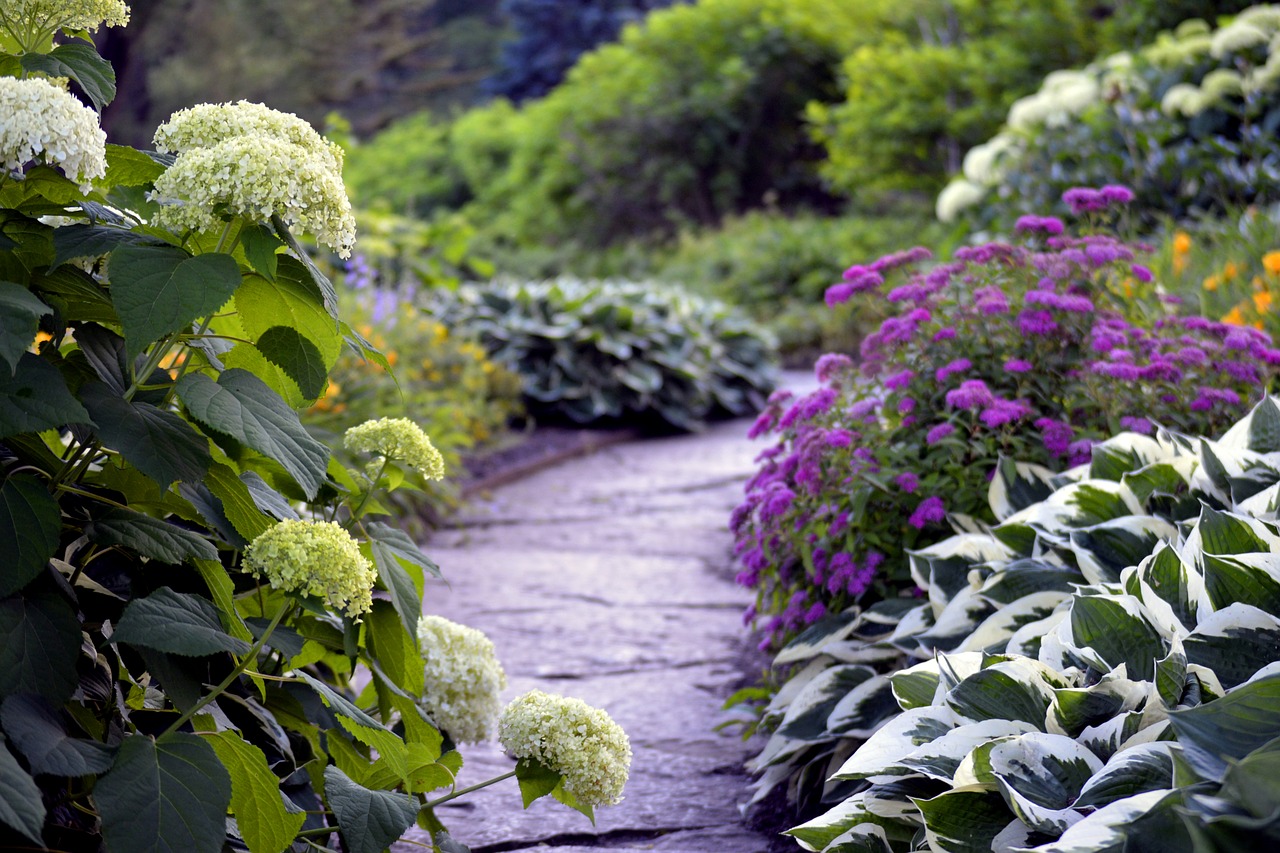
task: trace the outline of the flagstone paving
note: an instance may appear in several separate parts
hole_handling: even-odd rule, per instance
[[[759,674],[765,660],[751,648],[740,617],[752,596],[733,582],[727,518],[762,446],[746,441],[747,420],[722,423],[700,434],[629,442],[604,449],[500,488],[474,503],[450,529],[434,536],[427,549],[447,578],[427,589],[425,609],[482,630],[493,640],[510,680],[504,700],[534,688],[574,696],[607,710],[628,732],[635,755],[623,804],[598,809],[595,824],[547,797],[522,812],[517,782],[508,780],[437,808],[455,838],[479,853],[533,850],[560,853],[591,849],[648,850],[669,853],[763,853],[778,848],[778,838],[744,827],[738,808],[750,795],[742,763],[753,751],[736,733],[713,731],[728,716],[720,709],[726,697]],[[513,762],[494,744],[468,747],[460,787],[509,771]],[[420,850],[427,833],[414,829],[392,849],[397,853]]]

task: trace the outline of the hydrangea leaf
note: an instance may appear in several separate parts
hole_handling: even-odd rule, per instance
[[[81,388],[81,396],[93,417],[100,438],[105,446],[117,451],[130,463],[165,489],[176,480],[185,483],[200,483],[211,463],[208,441],[192,425],[177,414],[144,402],[126,400],[114,393],[104,383],[92,382]]]
[[[167,587],[161,587],[147,597],[130,601],[118,621],[111,641],[184,656],[203,656],[226,652],[245,654],[250,647],[247,642],[230,635],[223,629],[217,611],[209,601],[198,596],[176,592]]]
[[[255,222],[242,228],[239,235],[240,245],[252,269],[269,281],[275,281],[280,259],[277,250],[285,245],[269,229]]]
[[[115,749],[98,741],[69,737],[60,724],[58,710],[44,698],[30,695],[19,695],[8,697],[0,708],[0,721],[15,745],[26,759],[33,773],[67,777],[82,777],[104,772],[112,765]]]
[[[515,771],[522,797],[523,806],[527,809],[537,800],[552,793],[562,782],[562,776],[534,759],[522,758],[517,763]]]
[[[297,330],[288,326],[272,326],[259,335],[256,346],[268,360],[279,367],[297,383],[302,394],[309,399],[318,398],[324,391],[328,374],[328,368],[317,346]]]
[[[0,281],[0,359],[11,374],[16,370],[21,357],[28,349],[35,337],[40,318],[53,310],[25,287],[14,283]]]
[[[204,537],[193,531],[154,517],[122,508],[109,508],[85,526],[84,531],[90,541],[108,546],[120,546],[131,549],[148,558],[176,564],[197,560],[218,560],[218,550]]]
[[[41,481],[27,475],[16,475],[6,479],[0,490],[0,597],[11,594],[39,576],[58,548],[61,531],[61,514],[59,506]]]
[[[166,166],[150,154],[125,146],[108,143],[106,147],[107,172],[102,184],[114,187],[135,187],[149,185],[165,171]]]
[[[374,602],[373,611],[365,616],[366,626],[366,640],[372,654],[386,674],[402,689],[411,695],[422,695],[424,688],[424,662],[419,652],[415,634],[406,632],[395,607],[385,601],[379,600]]]
[[[16,830],[36,845],[37,849],[44,849],[44,843],[41,833],[45,821],[46,811],[41,792],[32,776],[25,771],[6,747],[4,735],[0,734],[0,822]]]
[[[248,485],[229,465],[214,463],[203,481],[211,493],[221,501],[223,513],[239,535],[250,542],[273,525],[274,521],[262,511]]]
[[[288,255],[276,255],[278,267],[274,281],[258,275],[247,276],[234,298],[239,318],[249,336],[255,339],[268,329],[278,325],[294,328],[307,338],[320,352],[327,368],[331,368],[341,352],[342,340],[338,325],[325,309],[323,297],[302,263]]]
[[[61,227],[54,230],[53,241],[56,252],[52,267],[57,267],[72,260],[97,258],[109,254],[121,245],[147,245],[158,246],[167,245],[157,238],[118,227],[80,223]]]
[[[211,746],[197,735],[176,732],[157,742],[142,734],[125,738],[113,768],[98,780],[93,794],[101,816],[103,837],[109,850],[136,853],[169,853],[176,850],[192,853],[220,853],[226,833],[225,817],[231,798],[231,779]]]
[[[356,853],[381,853],[402,835],[415,821],[416,809],[410,795],[387,791],[372,791],[354,782],[335,766],[331,765],[324,769],[325,790],[329,804],[335,814],[344,842],[344,848]]]
[[[118,324],[119,320],[106,291],[84,271],[73,266],[63,265],[33,277],[33,287],[45,301],[58,306],[66,320],[73,321]]]
[[[56,428],[69,424],[91,424],[89,412],[72,396],[61,373],[47,361],[31,353],[23,353],[18,361],[16,372],[11,375],[6,371],[0,371],[0,439],[25,433],[33,433]]]
[[[224,731],[205,738],[229,773],[231,784],[230,807],[243,840],[251,853],[278,853],[290,845],[306,818],[304,813],[290,813],[285,807],[279,787],[281,780],[270,770],[262,750],[244,740],[237,731]]]
[[[64,702],[73,692],[77,683],[76,667],[81,643],[80,621],[58,591],[29,587],[25,592],[0,601],[0,697],[24,693],[41,695],[56,703]]]
[[[68,77],[77,83],[99,112],[114,99],[116,92],[116,78],[112,64],[98,54],[97,49],[91,44],[74,42],[61,44],[48,53],[27,53],[21,57],[22,68],[29,72],[41,72],[54,77]]]

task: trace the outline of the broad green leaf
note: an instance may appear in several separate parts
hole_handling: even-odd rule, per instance
[[[1165,741],[1137,745],[1119,752],[1083,786],[1075,803],[1076,807],[1091,807],[1098,808],[1136,794],[1173,787],[1173,762],[1171,745]]]
[[[299,519],[298,513],[285,497],[265,482],[260,475],[253,471],[245,471],[240,474],[240,478],[248,490],[253,501],[260,511],[278,520]]]
[[[1273,675],[1248,682],[1215,701],[1189,709],[1169,711],[1169,720],[1179,742],[1186,751],[1196,757],[1221,760],[1238,760],[1280,736],[1280,716],[1274,712],[1280,705],[1280,675]]]
[[[352,853],[381,853],[402,835],[414,823],[417,811],[410,795],[386,791],[372,791],[357,784],[334,765],[324,768],[325,789],[328,801],[335,814],[344,842],[344,848]]]
[[[328,685],[305,672],[300,671],[296,675],[307,683],[319,696],[324,705],[331,709],[336,715],[347,718],[364,727],[374,729],[384,728],[381,723],[361,710],[357,706],[337,692]]]
[[[825,617],[803,631],[785,646],[774,659],[774,667],[810,659],[821,651],[822,647],[828,643],[837,642],[844,639],[856,629],[861,621],[861,612],[854,607],[843,612]]]
[[[226,652],[244,655],[249,649],[249,643],[225,633],[217,611],[209,601],[198,596],[176,592],[167,587],[161,587],[147,597],[131,601],[118,620],[111,641],[184,656],[203,656]]]
[[[1089,478],[1099,480],[1120,481],[1125,475],[1162,460],[1168,455],[1154,439],[1134,433],[1125,433],[1093,447],[1089,472]]]
[[[294,410],[305,407],[310,401],[303,396],[295,381],[281,368],[269,361],[253,344],[239,343],[221,357],[225,369],[243,369],[258,377],[280,396]]]
[[[290,326],[272,326],[259,335],[256,346],[268,360],[282,369],[297,383],[302,394],[309,399],[319,397],[324,391],[327,380],[329,366],[325,362],[321,353],[314,343]]]
[[[251,541],[274,525],[274,521],[263,513],[258,506],[249,488],[230,466],[215,462],[210,468],[205,478],[205,484],[213,495],[221,501],[224,513],[237,532],[247,541]]]
[[[874,826],[883,830],[885,826],[892,826],[892,822],[871,813],[868,809],[864,794],[855,794],[822,814],[782,833],[794,837],[808,850],[834,850],[836,841],[861,826]],[[899,838],[904,841],[909,839]]]
[[[218,611],[222,623],[229,633],[243,641],[251,641],[252,637],[239,615],[234,604],[234,584],[221,563],[214,561],[197,560],[194,564],[204,580]]]
[[[143,402],[129,401],[112,392],[104,383],[88,383],[81,391],[81,396],[93,417],[104,446],[117,451],[131,464],[166,490],[174,481],[195,484],[202,480],[212,461],[208,440],[177,414]]]
[[[1188,545],[1192,545],[1194,539],[1198,537],[1204,554],[1223,555],[1244,554],[1271,551],[1271,545],[1256,532],[1251,524],[1244,518],[1227,513],[1219,512],[1205,505],[1192,535],[1188,540]]]
[[[988,758],[992,772],[1009,806],[1022,821],[1040,832],[1058,834],[1079,819],[1079,814],[1070,809],[1084,784],[1102,768],[1102,763],[1086,748],[1069,737],[1036,732],[1018,736],[994,745]]]
[[[366,629],[366,641],[372,654],[387,675],[402,689],[412,695],[421,695],[424,690],[424,662],[418,649],[416,632],[406,632],[395,608],[388,602],[378,600],[373,603],[373,610],[365,617]]]
[[[0,359],[12,374],[16,369],[20,359],[35,338],[40,318],[53,310],[22,285],[0,281]]]
[[[275,281],[280,257],[276,251],[284,245],[266,226],[256,223],[242,228],[239,235],[240,244],[252,269],[269,281]]]
[[[1280,452],[1280,408],[1270,396],[1264,396],[1247,417],[1248,425],[1247,445],[1250,450],[1261,453],[1271,453]]]
[[[0,206],[14,208],[34,216],[65,213],[65,208],[82,200],[83,194],[78,183],[70,179],[59,170],[48,165],[37,165],[16,176],[11,177],[0,191]]]
[[[1188,663],[1207,667],[1217,676],[1222,686],[1229,689],[1250,679],[1258,670],[1280,658],[1280,619],[1249,604],[1233,604],[1202,619],[1193,632],[1184,638],[1183,642]]]
[[[990,853],[993,838],[1008,826],[1011,815],[1001,795],[993,791],[952,791],[927,800],[917,800],[916,804],[923,816],[930,849],[944,853]]]
[[[57,267],[71,260],[97,258],[110,253],[121,245],[166,245],[157,238],[119,227],[87,224],[72,224],[55,229],[53,236],[53,242],[56,252],[52,266]]]
[[[1230,768],[1224,778],[1221,796],[1234,803],[1238,803],[1255,816],[1273,819],[1280,808],[1280,753],[1272,743],[1269,748],[1255,751]]]
[[[332,368],[341,352],[342,340],[337,324],[325,308],[323,298],[303,265],[290,255],[277,255],[279,267],[275,281],[253,275],[247,276],[235,295],[235,304],[246,333],[255,339],[272,327],[282,325],[294,328],[316,346],[324,359],[326,368]]]
[[[109,546],[119,546],[133,550],[145,557],[178,565],[191,560],[218,560],[218,551],[206,538],[195,532],[156,518],[126,509],[109,508],[87,524],[83,530],[90,541]]]
[[[1021,720],[1039,728],[1044,726],[1047,711],[1053,699],[1053,687],[1060,686],[1050,681],[1052,670],[1037,662],[1025,659],[1017,659],[993,665],[966,678],[946,695],[946,704],[961,716],[976,721],[991,719]]]
[[[313,261],[307,251],[298,241],[280,217],[273,215],[272,222],[277,234],[293,253],[296,259],[301,261],[323,298],[323,304],[332,317],[336,318],[338,309],[337,300],[337,292],[332,283]]]
[[[1132,825],[1161,804],[1172,792],[1165,790],[1157,790],[1143,793],[1119,800],[1103,807],[1066,830],[1058,840],[1035,848],[1038,853],[1090,853],[1094,851],[1111,851],[1124,850],[1127,831]],[[1169,839],[1162,839],[1166,846],[1160,849],[1168,849]]]
[[[21,60],[23,70],[30,72],[42,72],[54,77],[68,77],[77,83],[99,112],[114,99],[116,92],[116,77],[111,63],[99,55],[94,46],[77,42],[60,44],[48,53],[26,53]]]
[[[1178,540],[1177,527],[1162,519],[1148,516],[1130,516],[1069,533],[1071,549],[1085,578],[1091,583],[1114,582],[1125,568],[1137,565],[1151,553],[1158,543]]]
[[[35,781],[21,766],[6,747],[4,735],[0,735],[0,822],[19,832],[34,843],[37,849],[46,849],[41,833],[46,814],[42,794]]]
[[[1138,600],[1130,596],[1105,597],[1101,596],[1076,596],[1071,605],[1071,629],[1076,645],[1091,649],[1114,668],[1124,663],[1132,676],[1149,680],[1154,677],[1154,664],[1168,653],[1168,647],[1159,630],[1143,617]]]
[[[6,479],[0,489],[0,597],[11,594],[39,576],[59,547],[61,529],[61,513],[57,501],[52,498],[41,480],[26,475],[16,475]]]
[[[550,769],[533,759],[523,758],[518,761],[515,770],[522,798],[523,806],[526,810],[535,801],[550,794],[559,787],[562,781],[562,775]]]
[[[1183,563],[1176,550],[1166,543],[1157,547],[1151,556],[1140,565],[1138,574],[1145,585],[1170,607],[1185,628],[1192,628],[1196,624],[1200,598],[1204,585],[1201,575]]]
[[[129,147],[107,143],[106,147],[107,171],[102,183],[108,186],[136,187],[151,184],[164,172],[166,167],[147,153]]]
[[[76,615],[58,591],[28,588],[25,592],[0,601],[0,698],[23,693],[42,695],[58,705],[67,700],[75,689],[78,680],[76,670],[81,644],[81,627]]]
[[[1270,551],[1256,554],[1244,554],[1222,557],[1210,554],[1202,554],[1204,583],[1205,589],[1215,609],[1222,609],[1234,603],[1244,603],[1260,608],[1270,613],[1280,613],[1280,565]]]
[[[24,757],[33,773],[67,777],[80,777],[94,775],[105,771],[112,765],[115,749],[97,741],[69,737],[59,721],[59,711],[44,698],[30,695],[16,695],[6,699],[0,709],[0,717],[4,730]]]
[[[993,719],[959,726],[947,732],[933,741],[923,744],[899,761],[902,766],[943,782],[950,783],[963,760],[977,746],[999,739],[1012,737],[1037,731],[1031,724],[1019,721]]]
[[[270,770],[262,750],[244,740],[237,731],[224,731],[205,738],[229,773],[231,784],[230,806],[242,838],[252,853],[279,853],[290,845],[307,817],[304,813],[291,813],[285,808],[280,789],[280,779]]]
[[[876,731],[884,720],[899,713],[901,709],[895,698],[891,681],[886,676],[877,675],[858,685],[838,701],[831,711],[826,724],[827,731],[846,737],[866,738]]]
[[[57,307],[67,321],[93,322],[119,325],[118,317],[106,291],[91,277],[80,268],[64,265],[33,277],[33,289],[39,292],[43,300]]]
[[[1048,469],[1026,463],[1018,463],[1012,459],[1002,456],[999,460],[988,491],[988,502],[997,520],[1002,521],[1019,511],[1046,498],[1053,490],[1049,481],[1053,475]]]
[[[420,563],[406,559],[401,563],[401,555],[407,553],[406,546],[419,553],[417,547],[402,531],[380,523],[367,525],[370,550],[381,581],[391,595],[392,602],[407,633],[416,637],[417,624],[421,616],[423,579]],[[392,536],[392,532],[403,537],[403,541]]]
[[[875,676],[875,672],[871,667],[855,665],[838,665],[827,669],[808,683],[792,702],[778,728],[778,732],[782,737],[808,741],[817,740],[828,735],[827,722],[838,702],[852,690]]]
[[[0,440],[23,433],[36,433],[70,424],[91,424],[89,413],[71,394],[61,373],[47,361],[31,353],[22,353],[15,373],[11,376],[5,371],[0,371]]]
[[[302,425],[296,412],[275,392],[260,379],[248,371],[233,368],[225,370],[216,381],[204,374],[188,373],[178,384],[177,393],[193,418],[211,428],[229,436],[278,462],[303,488],[309,498],[314,497],[325,480],[329,456],[329,450],[313,438]]]
[[[241,283],[239,268],[230,255],[213,253],[193,257],[180,248],[134,245],[122,245],[110,254],[111,297],[122,325],[130,356],[138,354],[150,344],[171,333],[187,330],[196,319],[212,314],[227,303]]]
[[[102,834],[110,853],[221,853],[226,830],[225,817],[231,798],[231,780],[212,747],[199,736],[176,732],[157,742],[142,734],[125,737],[113,768],[98,780],[93,793],[101,817]]]
[[[75,329],[75,341],[80,351],[95,373],[112,392],[123,397],[132,382],[132,371],[126,349],[124,339],[111,330],[95,323],[85,323]]]
[[[950,709],[945,707],[926,707],[909,710],[890,720],[867,740],[840,768],[833,778],[840,779],[869,779],[873,781],[903,775],[911,771],[896,765],[922,745],[936,740],[955,728],[961,722]]]

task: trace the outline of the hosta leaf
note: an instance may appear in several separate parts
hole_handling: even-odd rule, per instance
[[[965,678],[980,670],[983,664],[983,655],[975,652],[963,652],[939,656],[894,673],[890,676],[895,696],[904,709],[931,706],[939,697],[939,686],[944,694]]]
[[[1142,678],[1153,678],[1155,662],[1168,654],[1168,647],[1160,631],[1143,617],[1140,603],[1131,596],[1078,596],[1073,600],[1071,608],[1071,629],[1076,645],[1093,650],[1113,668],[1126,664],[1129,673]]]
[[[228,368],[215,381],[204,374],[188,374],[178,384],[178,395],[194,418],[213,429],[223,433],[279,462],[304,489],[308,497],[314,497],[325,480],[329,454],[327,448],[311,437],[301,424],[296,412],[261,380],[248,371]]]
[[[69,698],[78,683],[76,668],[81,642],[81,627],[75,613],[58,592],[41,589],[35,583],[24,592],[0,601],[0,698],[24,693],[42,695],[58,705]]]
[[[1058,840],[1035,848],[1036,853],[1092,853],[1125,849],[1126,830],[1136,821],[1154,809],[1160,808],[1162,804],[1173,792],[1166,790],[1156,790],[1135,795],[1107,805],[1067,829]]]
[[[1097,684],[1082,688],[1063,688],[1055,691],[1054,700],[1050,710],[1051,718],[1061,732],[1074,736],[1085,729],[1140,706],[1147,699],[1149,684],[1115,677],[1113,673],[1107,675]]]
[[[774,659],[774,667],[809,659],[819,652],[825,644],[842,640],[857,628],[861,620],[861,613],[854,608],[843,612],[825,617],[804,630],[785,646]]]
[[[980,623],[958,647],[958,651],[979,651],[988,650],[1003,651],[1009,639],[1023,626],[1037,622],[1052,614],[1062,602],[1070,598],[1070,593],[1061,591],[1046,591],[1031,594],[1001,607]]]
[[[99,112],[114,99],[116,92],[116,76],[111,62],[101,57],[93,45],[76,42],[60,44],[47,53],[28,53],[23,55],[21,63],[24,70],[30,72],[41,72],[53,77],[68,77],[77,83]]]
[[[1003,521],[1018,511],[1044,499],[1053,491],[1050,481],[1053,475],[1048,469],[1027,463],[1019,463],[1012,459],[1002,456],[999,460],[988,491],[988,501],[992,511],[998,521]]]
[[[1274,820],[1277,812],[1280,808],[1280,751],[1275,750],[1276,744],[1272,743],[1269,747],[1251,753],[1237,764],[1232,765],[1225,775],[1221,792],[1222,797],[1243,807],[1254,816]]]
[[[0,735],[0,822],[16,830],[35,844],[37,849],[45,849],[41,832],[45,821],[46,811],[41,792],[33,778],[21,766],[6,747],[4,735]]]
[[[1242,603],[1252,605],[1270,613],[1280,613],[1280,558],[1270,552],[1221,557],[1209,554],[1203,555],[1204,585],[1214,609],[1222,609],[1234,603]]]
[[[58,548],[61,530],[61,515],[59,504],[51,497],[43,482],[31,476],[18,475],[7,478],[0,488],[0,598],[13,593],[40,575]]]
[[[1140,508],[1131,492],[1121,484],[1102,481],[1088,481],[1062,490],[1057,494],[1065,499],[1068,505],[1074,507],[1073,516],[1069,523],[1074,527],[1088,527],[1122,517],[1139,514]]]
[[[927,800],[917,800],[916,804],[924,819],[927,839],[931,849],[945,853],[990,853],[992,839],[1008,825],[1011,815],[1000,793],[988,791],[951,791]]]
[[[827,721],[826,728],[829,732],[847,737],[867,738],[888,718],[895,715],[901,710],[895,699],[891,681],[884,675],[875,675],[853,688],[835,704]]]
[[[1075,803],[1077,807],[1100,807],[1140,793],[1173,787],[1173,769],[1172,746],[1165,742],[1138,745],[1118,753],[1085,783]]]
[[[1080,814],[1070,809],[1084,784],[1102,768],[1102,763],[1082,745],[1065,736],[1035,732],[1004,740],[994,745],[989,755],[990,768],[1007,802],[1020,819],[1039,831],[1053,834],[1060,833],[1080,818]]]
[[[1272,675],[1245,684],[1212,702],[1188,709],[1169,712],[1169,720],[1179,742],[1189,757],[1211,765],[1224,766],[1224,760],[1238,760],[1280,736],[1280,716],[1274,712],[1280,705],[1280,675]]]
[[[1171,608],[1173,613],[1186,629],[1195,627],[1201,596],[1204,590],[1204,583],[1201,574],[1184,564],[1175,549],[1166,544],[1160,544],[1151,556],[1140,565],[1138,574],[1144,584]]]
[[[1097,525],[1083,530],[1073,531],[1070,535],[1071,549],[1082,572],[1090,583],[1114,582],[1124,568],[1137,565],[1151,553],[1158,543],[1165,541],[1176,541],[1178,534],[1176,527],[1163,519],[1147,516],[1133,516]]]
[[[381,853],[402,835],[414,823],[417,810],[409,794],[386,791],[372,791],[357,784],[335,766],[331,765],[324,768],[325,789],[328,801],[335,814],[344,842],[344,848],[355,853]]]
[[[68,777],[92,776],[105,771],[112,765],[115,749],[97,741],[69,737],[59,721],[59,711],[43,697],[28,695],[8,697],[0,708],[0,721],[14,744],[27,760],[32,773]]]
[[[98,780],[93,793],[102,821],[102,832],[109,853],[220,853],[226,831],[225,818],[231,795],[231,780],[211,746],[194,734],[174,733],[157,742],[142,734],[125,738],[113,768]]]
[[[870,737],[840,768],[834,777],[841,779],[875,779],[903,775],[910,771],[895,765],[921,745],[935,740],[955,728],[959,722],[955,714],[947,707],[928,707],[909,710],[892,719]]]
[[[176,480],[185,483],[199,483],[212,461],[208,446],[208,440],[177,414],[143,402],[129,401],[114,393],[103,383],[93,382],[82,388],[81,395],[98,427],[98,434],[104,445],[119,452],[126,460],[165,489]]]
[[[808,849],[828,851],[860,851],[865,849],[879,852],[877,847],[864,848],[856,846],[846,848],[834,846],[856,836],[859,829],[864,827],[871,836],[882,834],[897,841],[908,840],[912,830],[870,812],[865,801],[865,795],[857,794],[843,801],[825,813],[783,833],[793,837]]]
[[[1032,660],[1017,659],[996,664],[971,675],[947,694],[946,703],[958,715],[976,721],[991,719],[1021,720],[1040,728],[1044,727],[1047,710],[1053,699],[1053,688],[1062,685],[1054,682],[1061,677],[1042,665]]]
[[[1161,461],[1169,455],[1155,439],[1134,433],[1125,433],[1094,446],[1092,450],[1089,477],[1097,480],[1120,481],[1125,474],[1136,471],[1150,464]]]
[[[903,766],[940,781],[951,782],[962,761],[977,746],[1002,738],[1026,734],[1037,731],[1031,724],[1019,721],[993,719],[959,726],[911,752],[900,761]]]
[[[1271,551],[1271,543],[1261,535],[1250,520],[1204,506],[1200,517],[1192,534],[1188,539],[1187,549],[1194,553],[1198,550],[1204,554],[1223,555],[1244,554]]]
[[[1247,604],[1233,604],[1202,619],[1194,631],[1183,640],[1188,663],[1201,665],[1212,670],[1224,687],[1228,689],[1249,680],[1260,668],[1280,658],[1280,619]]]
[[[100,514],[84,528],[85,534],[92,542],[108,546],[118,546],[130,549],[145,557],[175,564],[197,559],[218,560],[218,550],[205,538],[197,533],[166,521],[126,509],[111,508]]]
[[[1272,397],[1263,397],[1247,417],[1247,448],[1260,453],[1271,453],[1280,452],[1280,409]]]
[[[167,587],[161,587],[147,597],[131,601],[117,622],[112,641],[184,656],[203,656],[226,652],[244,655],[249,649],[249,644],[224,632],[217,611],[209,601],[198,596],[176,592]]]
[[[242,282],[239,269],[230,255],[215,253],[192,256],[180,248],[137,245],[122,245],[110,254],[111,298],[121,322],[131,358],[162,337],[188,328],[197,319],[211,314],[225,305]]]
[[[16,370],[19,360],[34,340],[40,318],[53,310],[25,287],[14,283],[0,281],[0,360],[11,375]]]
[[[262,750],[244,740],[240,732],[224,731],[205,738],[229,773],[231,784],[230,807],[240,833],[251,853],[279,853],[290,845],[306,818],[304,813],[290,813],[285,807],[279,787],[281,781],[270,769]]]
[[[23,433],[36,433],[70,424],[91,424],[89,413],[71,394],[61,373],[47,361],[32,353],[23,353],[19,359],[16,372],[0,371],[0,440]]]
[[[815,740],[827,735],[827,721],[836,705],[848,692],[876,675],[871,667],[852,665],[832,666],[809,682],[792,703],[778,729],[780,736],[801,740]]]

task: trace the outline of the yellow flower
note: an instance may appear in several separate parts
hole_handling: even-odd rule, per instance
[[[30,352],[38,354],[43,343],[52,340],[52,335],[42,331],[38,331],[32,344],[29,348]]]
[[[1185,255],[1190,251],[1192,243],[1191,237],[1187,232],[1180,231],[1175,234],[1173,241],[1173,250],[1176,255]]]
[[[1222,272],[1223,281],[1229,282],[1235,279],[1239,274],[1240,268],[1234,261],[1228,261],[1224,266]]]
[[[1263,290],[1253,294],[1253,302],[1259,314],[1266,314],[1270,311],[1273,299],[1272,294],[1268,291]]]
[[[1262,262],[1265,269],[1270,275],[1276,276],[1280,276],[1280,250],[1266,253],[1262,258]]]
[[[1236,306],[1226,315],[1222,318],[1222,322],[1232,325],[1242,326],[1246,324],[1241,311],[1240,306]]]
[[[1218,277],[1214,275],[1211,275],[1203,280],[1203,288],[1207,291],[1216,291],[1219,286],[1219,281]]]

